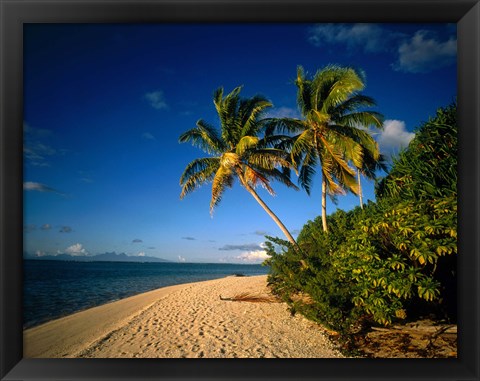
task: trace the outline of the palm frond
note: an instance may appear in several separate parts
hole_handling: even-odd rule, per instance
[[[240,105],[239,109],[239,113],[241,116],[241,121],[242,127],[241,136],[253,135],[257,135],[259,131],[258,131],[262,126],[262,124],[258,122],[260,115],[264,113],[266,109],[272,106],[272,103],[262,96],[257,95],[252,98],[247,99],[243,101]]]
[[[383,128],[383,124],[384,118],[382,114],[372,111],[361,111],[342,115],[336,119],[336,123],[339,125],[354,127],[362,126],[365,127],[373,126],[380,129]]]
[[[258,148],[276,148],[288,152],[293,144],[294,141],[292,136],[288,135],[267,135],[259,141]]]
[[[315,109],[311,109],[307,115],[307,120],[312,124],[310,125],[319,126],[325,126],[329,123],[330,119],[330,115]]]
[[[261,168],[266,169],[272,169],[276,167],[283,167],[294,168],[293,164],[289,160],[288,154],[284,151],[279,149],[273,148],[264,148],[262,149],[257,149],[253,152],[248,154],[246,158],[245,158],[248,164]]]
[[[312,95],[311,97],[312,90],[311,81],[306,80],[306,75],[304,70],[302,66],[297,66],[297,76],[295,82],[298,90],[297,93],[297,104],[299,105],[302,115],[305,115],[307,111],[312,108]]]
[[[313,148],[315,148],[315,139],[313,130],[308,129],[303,132],[297,136],[291,148],[291,155],[293,163],[296,164],[296,159],[304,152],[308,151]]]
[[[316,173],[315,166],[316,165],[308,164],[303,164],[299,172],[299,177],[298,179],[299,183],[306,192],[309,196],[310,195],[312,184],[313,186],[313,179]]]
[[[350,67],[341,67],[334,65],[330,65],[316,72],[312,82],[312,87],[315,89],[313,95],[315,108],[329,115],[333,109],[341,103],[346,101],[349,97],[364,89],[363,77],[360,72]]]
[[[360,144],[353,140],[349,139],[339,139],[338,148],[344,152],[345,158],[347,160],[351,160],[353,164],[356,168],[362,168],[364,165],[364,147]]]
[[[187,131],[180,135],[179,140],[180,143],[191,142],[195,146],[201,148],[204,152],[212,154],[218,154],[222,152],[225,148],[225,144],[218,135],[217,130],[212,126],[202,120],[196,122],[196,127]]]
[[[214,104],[218,114],[222,113],[221,112],[221,108],[223,97],[224,90],[222,86],[214,91],[213,100]]]
[[[372,107],[376,105],[375,100],[371,97],[359,94],[356,94],[340,104],[333,108],[331,112],[332,118],[334,120],[349,112],[352,112],[364,107]]]
[[[218,89],[214,94],[214,103],[220,120],[221,128],[221,135],[224,142],[230,146],[230,148],[234,147],[240,136],[241,126],[238,116],[238,109],[240,101],[239,94],[243,86],[238,86],[225,96],[223,96],[223,88]]]
[[[280,182],[290,188],[292,188],[296,190],[299,190],[298,186],[297,186],[292,182],[291,177],[291,172],[289,168],[283,167],[281,171],[280,170],[276,168],[270,171],[269,172],[269,176]]]
[[[272,179],[277,181],[281,183],[290,188],[297,190],[299,189],[291,180],[290,176],[291,174],[288,168],[284,167],[280,169],[276,168],[271,169],[259,168],[254,167],[250,166],[256,172],[260,174],[264,177],[268,179]]]
[[[276,134],[292,134],[297,133],[304,130],[308,128],[306,121],[294,118],[286,118],[266,118],[262,119],[261,123],[266,136]]]
[[[359,186],[357,180],[357,176],[356,178],[355,171],[353,174],[344,167],[340,165],[336,165],[334,170],[333,173],[334,177],[337,178],[344,188],[349,190],[355,194],[358,195],[359,190]]]
[[[269,181],[267,177],[262,175],[260,172],[255,170],[251,167],[250,166],[246,166],[244,172],[244,178],[245,182],[249,184],[252,188],[256,188],[259,184],[265,189],[266,189],[269,194],[273,196],[275,195],[275,193],[272,187],[270,186]]]
[[[180,198],[182,199],[189,193],[190,193],[202,185],[212,180],[216,171],[218,170],[220,164],[218,158],[200,158],[194,160],[188,164],[181,176],[180,180],[180,184],[182,187]]]
[[[243,292],[230,297],[222,297],[220,294],[220,300],[225,301],[249,302],[256,303],[275,303],[280,302],[279,298],[269,294],[270,295],[258,295],[247,292]]]
[[[212,185],[212,195],[210,205],[210,212],[212,215],[214,209],[220,202],[223,194],[226,188],[232,188],[234,181],[234,174],[231,168],[227,168],[223,166],[219,166],[219,167],[215,174],[213,178]]]
[[[294,162],[301,163],[298,180],[299,185],[310,195],[311,187],[313,183],[313,179],[316,172],[315,168],[319,164],[318,155],[319,153],[316,148],[312,144],[309,148],[299,154],[297,158],[296,157]]]
[[[380,154],[377,159],[374,158],[368,153],[365,154],[363,166],[361,169],[361,173],[368,178],[372,180],[376,179],[376,171],[380,170],[387,171],[388,169],[387,165],[387,161],[384,155]]]
[[[333,124],[329,126],[329,131],[334,133],[337,137],[339,141],[348,139],[362,146],[364,150],[369,152],[375,159],[378,158],[379,152],[378,144],[373,137],[369,131],[361,128],[351,126],[347,126],[338,124]]]
[[[341,167],[345,171],[353,175],[355,174],[355,171],[351,168],[349,166],[342,151],[339,150],[339,145],[331,142],[325,136],[319,135],[318,137],[321,142],[321,147],[323,148],[323,152],[321,155],[322,158],[326,157],[330,157],[335,165]]]
[[[258,144],[260,140],[258,137],[254,136],[243,136],[239,141],[236,146],[236,151],[237,155],[242,156],[247,150],[255,148]]]
[[[331,157],[320,157],[321,167],[321,171],[322,175],[326,182],[327,186],[327,194],[332,195],[345,194],[345,190],[336,182],[333,176],[335,164]]]

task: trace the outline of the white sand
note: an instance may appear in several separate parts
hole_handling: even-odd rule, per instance
[[[24,357],[48,357],[145,358],[258,358],[269,357],[292,358],[320,358],[343,357],[329,341],[323,328],[299,315],[291,316],[285,303],[234,301],[221,300],[219,296],[230,297],[246,292],[258,296],[270,296],[266,283],[266,276],[244,277],[230,277],[221,279],[163,288],[77,313],[24,331]]]

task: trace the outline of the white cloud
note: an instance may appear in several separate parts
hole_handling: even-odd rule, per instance
[[[145,256],[145,252],[140,252],[136,254],[138,255],[136,256],[143,257]]]
[[[219,250],[242,250],[241,254],[233,256],[227,256],[219,259],[220,262],[225,263],[244,263],[257,264],[262,262],[270,257],[265,250],[266,244],[263,242],[259,244],[235,245],[226,245]]]
[[[186,260],[186,258],[179,255],[178,256],[178,261],[181,262],[185,262]]]
[[[367,53],[371,53],[383,51],[389,51],[397,56],[396,62],[391,65],[394,70],[412,73],[426,72],[455,63],[457,52],[457,39],[452,35],[447,41],[441,41],[432,31],[424,30],[418,30],[413,36],[402,33],[394,32],[375,24],[360,23],[358,24],[318,24],[309,30],[308,39],[312,44],[318,47],[326,45],[342,45],[351,51],[360,49]]]
[[[265,250],[258,250],[254,251],[250,251],[244,253],[234,258],[243,262],[254,263],[260,263],[270,257],[266,252]]]
[[[64,194],[44,184],[43,184],[36,182],[30,182],[28,181],[23,183],[23,189],[27,191],[31,191],[48,192],[56,193],[60,195],[64,195]]]
[[[38,144],[34,146],[30,146],[24,145],[23,150],[25,160],[29,163],[35,166],[42,167],[47,167],[51,165],[46,161],[46,156],[51,156],[55,154],[55,151],[49,147],[41,144]]]
[[[41,229],[44,230],[49,230],[53,227],[49,224],[45,224],[41,226]]]
[[[380,147],[380,151],[385,154],[390,155],[398,153],[402,148],[406,148],[415,135],[414,133],[408,131],[406,128],[405,122],[398,120],[384,120],[383,130],[378,133],[377,138]]]
[[[256,250],[247,251],[235,257],[235,261],[237,262],[239,261],[247,263],[261,263],[270,257],[265,250],[266,246],[264,242],[263,242],[258,245],[260,249]]]
[[[78,243],[77,243],[73,245],[68,247],[69,248],[65,249],[64,253],[74,256],[84,256],[88,255],[88,253],[82,246],[82,244]]]
[[[449,65],[455,62],[457,53],[457,42],[455,38],[451,37],[446,41],[442,42],[438,40],[434,34],[425,30],[421,30],[416,32],[414,36],[408,41],[403,42],[398,49],[399,56],[398,60],[393,66],[394,70],[413,73],[419,73],[431,71],[435,69]]]
[[[145,94],[145,98],[148,100],[152,107],[158,110],[168,108],[163,91],[159,90]]]
[[[249,244],[234,244],[236,245],[231,244],[227,244],[222,247],[221,246],[218,250],[226,251],[241,250],[245,250],[254,251],[259,250],[263,248],[262,244],[251,243]]]
[[[24,182],[23,185],[23,189],[26,190],[31,190],[44,192],[53,191],[53,189],[43,184],[35,182]]]
[[[329,44],[344,44],[350,49],[359,48],[366,52],[376,52],[385,49],[388,45],[389,40],[393,37],[391,33],[378,25],[365,23],[349,24],[329,24],[319,24],[310,29],[308,39],[313,45],[318,46]]]

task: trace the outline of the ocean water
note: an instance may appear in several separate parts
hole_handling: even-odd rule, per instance
[[[267,274],[269,268],[259,265],[223,264],[180,263],[138,263],[116,262],[81,262],[24,260],[23,324],[24,328],[29,328],[51,320],[89,308],[162,287],[179,284],[220,278],[235,274],[242,274],[247,276]]]

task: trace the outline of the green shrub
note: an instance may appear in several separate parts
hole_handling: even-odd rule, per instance
[[[434,312],[450,319],[456,319],[457,194],[457,133],[455,104],[437,111],[436,117],[421,125],[409,146],[393,163],[390,173],[378,183],[376,189],[377,203],[370,202],[363,210],[358,207],[348,212],[338,210],[328,217],[329,233],[324,233],[320,218],[307,222],[298,237],[301,252],[290,247],[287,242],[272,238],[266,249],[271,256],[267,263],[271,268],[269,278],[273,290],[291,304],[292,310],[344,333],[351,333],[369,324],[387,325],[410,316],[415,317],[421,313]]]

